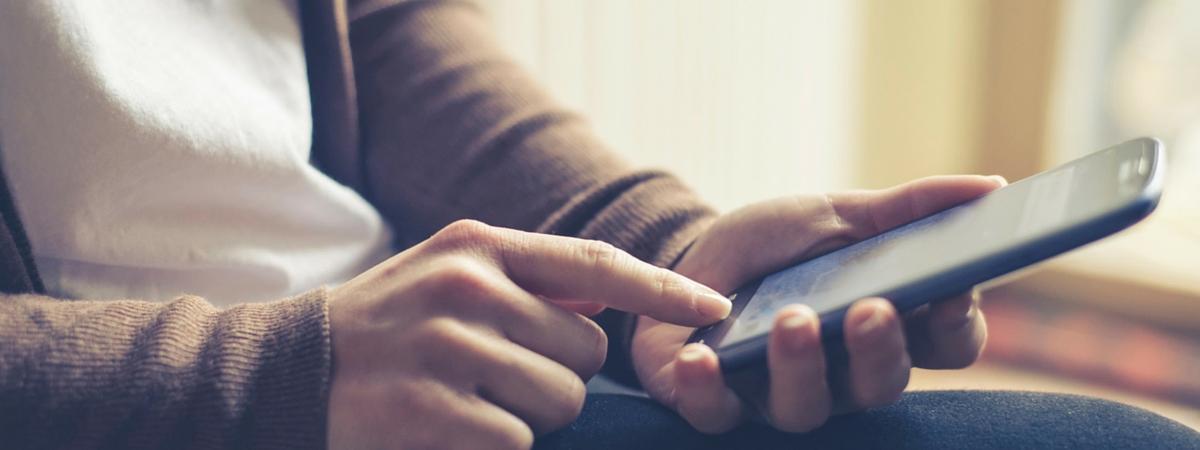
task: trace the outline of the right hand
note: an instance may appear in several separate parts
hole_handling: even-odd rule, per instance
[[[723,296],[674,272],[644,263],[606,243],[491,227],[476,221],[459,221],[331,291],[329,311],[332,341],[333,365],[328,421],[329,448],[464,448],[529,449],[535,436],[567,425],[580,413],[585,395],[584,380],[598,372],[606,356],[607,338],[595,323],[575,311],[594,313],[606,306],[685,326],[700,326],[725,318],[731,306]]]

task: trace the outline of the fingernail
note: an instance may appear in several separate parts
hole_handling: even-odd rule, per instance
[[[780,323],[783,332],[785,333],[784,340],[790,350],[796,352],[806,350],[813,342],[811,334],[805,330],[805,327],[816,320],[815,313],[809,308],[804,308],[782,319]]]
[[[1006,178],[1000,175],[992,175],[988,177],[990,178],[997,182],[999,185],[1004,186],[1008,184]]]
[[[885,322],[885,314],[882,308],[878,306],[871,306],[871,314],[857,326],[859,334],[863,336],[870,336],[882,329]]]
[[[732,308],[732,304],[730,300],[714,291],[709,290],[707,291],[697,291],[698,299],[696,307],[706,318],[725,319],[730,313]]]

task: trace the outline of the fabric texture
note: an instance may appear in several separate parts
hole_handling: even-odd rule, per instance
[[[416,242],[454,219],[470,217],[501,226],[605,240],[657,265],[673,262],[714,213],[675,178],[663,172],[635,170],[611,155],[581,120],[558,107],[492,43],[480,14],[467,3],[429,1],[344,3],[340,0],[300,1],[300,19],[312,107],[312,163],[325,174],[356,191],[392,226],[401,246]],[[332,363],[325,295],[319,291],[286,300],[218,309],[199,297],[186,296],[170,302],[63,300],[44,295],[32,256],[39,248],[25,240],[20,212],[36,206],[16,204],[0,200],[4,229],[0,229],[0,343],[0,435],[17,447],[130,448],[176,447],[321,448],[325,445],[325,404]],[[604,321],[611,337],[610,368],[628,374],[628,317],[609,313]],[[53,119],[29,114],[15,106],[15,123],[37,125]],[[0,153],[9,154],[5,136],[0,135]],[[176,211],[189,214],[204,213],[182,205]],[[178,183],[199,182],[196,178],[179,178]],[[38,176],[53,177],[53,167]]]
[[[330,353],[325,289],[319,289],[303,295],[273,303],[241,305],[221,311],[197,297],[184,297],[164,304],[140,301],[64,301],[36,295],[12,295],[0,302],[0,432],[4,448],[324,448]]]
[[[312,127],[305,61],[295,0],[243,2],[195,2],[134,0],[112,4],[93,2],[7,2],[0,5],[0,122],[9,181],[49,295],[66,298],[137,298],[165,301],[184,293],[199,295],[218,305],[275,299],[346,280],[390,256],[390,234],[380,215],[359,195],[309,164]]]
[[[731,449],[889,449],[971,449],[988,450],[1072,448],[1083,449],[1200,449],[1200,434],[1181,424],[1145,410],[1104,400],[1064,394],[1000,391],[920,391],[906,393],[899,402],[887,407],[835,417],[818,429],[804,434],[783,433],[760,424],[748,424],[722,435],[711,436],[696,432],[676,414],[650,399],[614,394],[597,394],[589,396],[580,417],[570,426],[539,439],[534,447],[541,450],[644,449],[704,450]]]

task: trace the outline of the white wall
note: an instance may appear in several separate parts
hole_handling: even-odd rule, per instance
[[[680,174],[714,204],[727,209],[752,200],[802,191],[821,191],[847,187],[854,174],[854,92],[857,86],[857,1],[828,0],[798,1],[780,0],[478,0],[492,15],[499,36],[518,58],[544,80],[559,97],[591,118],[600,132],[620,152],[637,164],[667,168]]]
[[[1105,0],[1072,0],[1065,3],[1063,33],[1061,37],[1056,91],[1051,103],[1048,147],[1056,150],[1058,160],[1070,159],[1137,136],[1156,136],[1165,143],[1168,153],[1168,174],[1164,200],[1159,215],[1188,216],[1188,224],[1200,222],[1200,86],[1196,82],[1200,73],[1200,31],[1195,25],[1195,18],[1200,17],[1200,3],[1193,1]]]
[[[1066,0],[1062,6],[1062,20],[1057,45],[1058,58],[1048,112],[1048,126],[1046,138],[1047,158],[1045,165],[1052,166],[1134,137],[1119,124],[1113,92],[1117,87],[1113,78],[1119,48],[1128,38],[1129,23],[1143,4],[1143,0]]]

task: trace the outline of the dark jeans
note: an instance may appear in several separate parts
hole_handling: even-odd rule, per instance
[[[749,424],[724,435],[708,436],[696,432],[675,414],[649,399],[615,394],[590,394],[581,416],[569,427],[541,438],[534,448],[549,450],[611,449],[616,450],[654,449],[802,449],[850,448],[861,449],[984,449],[1063,448],[1200,449],[1200,434],[1181,424],[1142,409],[1099,399],[1070,395],[1018,392],[974,391],[930,391],[907,393],[898,404],[866,412],[835,417],[822,427],[805,435],[781,433],[757,424]]]

